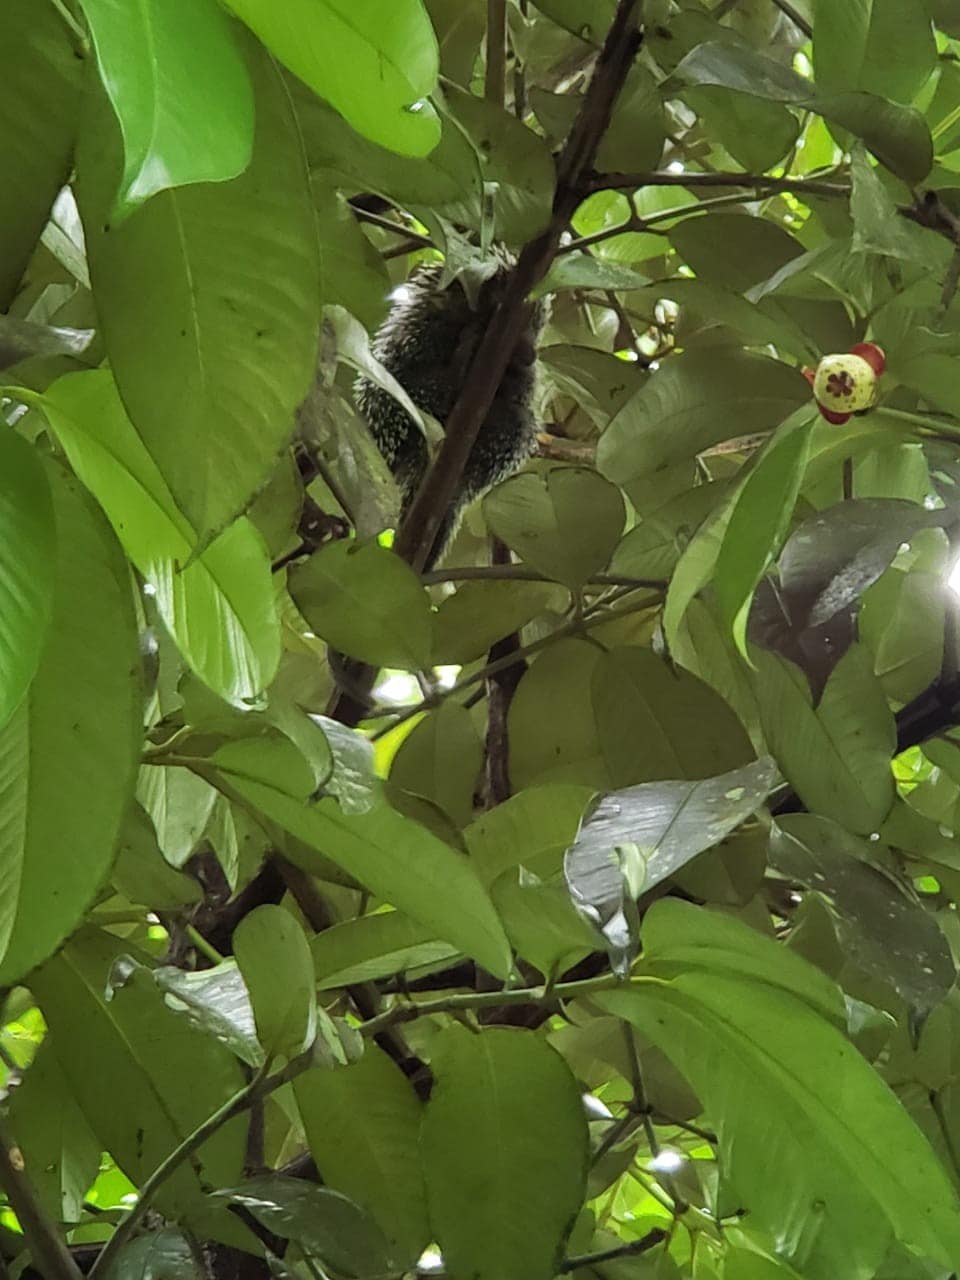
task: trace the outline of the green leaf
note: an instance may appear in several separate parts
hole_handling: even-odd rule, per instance
[[[630,69],[623,87],[616,99],[611,119],[597,150],[596,168],[600,170],[645,171],[655,169],[660,161],[666,137],[666,116],[658,82],[649,69],[635,63]],[[576,99],[566,98],[573,106],[578,105]]]
[[[318,178],[312,185],[316,209],[319,244],[320,298],[324,304],[344,306],[372,333],[386,316],[391,285],[383,259],[363,233],[343,195]]]
[[[360,8],[346,0],[290,0],[280,8],[270,0],[231,0],[231,8],[284,64],[321,97],[327,100],[360,134],[399,153],[416,157],[427,155],[436,145],[441,132],[434,108],[425,99],[435,90],[438,70],[437,40],[420,0],[369,0]]]
[[[76,1223],[82,1217],[85,1196],[100,1167],[100,1146],[73,1097],[68,1081],[59,1064],[52,1043],[44,1043],[11,1098],[9,1114],[11,1125],[24,1161],[24,1172],[38,1195],[45,1211],[55,1222]]]
[[[384,1274],[394,1269],[389,1246],[373,1220],[348,1198],[325,1187],[318,1187],[299,1179],[277,1175],[265,1175],[246,1181],[237,1188],[217,1193],[244,1209],[268,1231],[292,1242],[313,1262],[349,1276]]]
[[[115,127],[102,106],[95,125],[85,130],[78,156],[77,192],[102,333],[120,392],[133,424],[175,499],[204,544],[245,508],[273,471],[277,455],[293,434],[294,412],[314,379],[319,308],[316,228],[301,140],[286,90],[265,53],[252,55],[257,114],[253,155],[248,170],[233,181],[197,184],[160,192],[118,225],[110,224],[109,212],[119,173]]]
[[[877,170],[872,166],[861,148],[856,148],[851,163],[852,191],[849,208],[854,222],[853,251],[879,254],[905,262],[916,262],[932,270],[939,270],[939,245],[936,239],[900,215],[895,201],[883,183]]]
[[[820,93],[814,84],[782,64],[747,47],[716,41],[700,45],[687,55],[674,73],[684,83],[725,86],[771,101],[780,102],[816,112],[831,124],[850,131],[860,138],[882,163],[907,182],[918,183],[926,177],[932,165],[933,151],[929,130],[923,117],[914,109],[897,105],[873,94],[859,91]]]
[[[240,1060],[256,1070],[263,1065],[264,1053],[258,1038],[250,996],[235,960],[231,957],[218,965],[198,971],[185,971],[169,965],[146,971],[166,999],[166,1004],[188,1020],[197,1031],[228,1047]]]
[[[723,911],[701,908],[675,898],[665,898],[653,904],[644,919],[644,945],[643,970],[660,979],[672,980],[678,975],[692,972],[748,979],[764,983],[796,998],[841,1030],[847,1025],[847,1012],[843,993],[831,979],[792,950],[778,944],[745,922]]]
[[[313,959],[303,928],[290,912],[279,906],[264,904],[243,917],[233,934],[232,948],[251,999],[259,1039],[269,1059],[278,1054],[294,1057],[312,1044],[317,1032],[317,1015]]]
[[[853,0],[838,6],[829,0],[814,0],[813,45],[814,74],[822,90],[863,90],[908,104],[933,71],[937,61],[937,47],[927,4],[922,0]]]
[[[545,884],[521,870],[504,873],[492,886],[492,895],[508,936],[518,955],[532,964],[548,979],[578,962],[595,949],[595,939],[592,931],[575,909],[565,888],[559,884]]]
[[[748,172],[764,172],[774,166],[796,142],[800,127],[797,118],[788,108],[722,86],[704,86],[685,90],[684,98],[696,112],[709,132],[716,135],[733,158]]]
[[[540,654],[522,678],[511,703],[508,718],[508,737],[510,744],[510,774],[513,785],[520,789],[549,782],[571,782],[598,789],[609,788],[609,778],[597,730],[592,701],[592,682],[595,669],[601,658],[600,649],[582,640],[561,639]],[[550,734],[544,734],[544,723],[550,723]]]
[[[563,1245],[583,1201],[588,1151],[587,1129],[578,1086],[562,1058],[542,1040],[513,1029],[497,1029],[474,1033],[456,1025],[446,1028],[434,1042],[433,1063],[436,1083],[424,1116],[421,1145],[432,1227],[450,1273],[488,1280],[522,1276],[527,1280],[546,1280],[555,1275]]]
[[[436,939],[430,929],[398,911],[377,912],[338,924],[316,935],[311,944],[320,990],[329,990],[355,983],[373,981],[449,959],[459,953],[451,944]]]
[[[815,710],[806,676],[790,662],[765,650],[753,649],[751,655],[756,671],[755,684],[764,735],[781,771],[809,809],[831,818],[852,831],[866,836],[879,829],[893,802],[894,792],[890,761],[896,746],[895,723],[866,653],[856,644],[850,648],[831,673],[819,704]]]
[[[747,658],[747,621],[755,590],[787,531],[804,476],[809,450],[812,416],[810,410],[802,410],[769,441],[731,500],[733,509],[725,530],[713,573],[721,621],[729,627],[740,652]]]
[[[773,428],[810,397],[809,386],[796,369],[765,357],[727,350],[693,350],[667,360],[615,416],[597,444],[597,468],[617,485],[658,472],[723,440]]]
[[[216,792],[210,784],[184,767],[145,764],[141,766],[137,787],[137,798],[149,816],[156,834],[156,839],[163,856],[172,867],[181,868],[189,861],[206,829],[217,798]]]
[[[604,569],[623,530],[625,515],[623,498],[617,488],[591,469],[570,467],[552,469],[545,474],[530,473],[517,476],[496,487],[483,501],[483,515],[492,532],[520,555],[522,559],[547,576],[576,590],[594,573]]]
[[[910,1248],[950,1266],[960,1250],[954,1188],[920,1131],[874,1069],[832,1024],[787,991],[758,980],[681,969],[669,982],[642,980],[630,991],[600,993],[593,997],[602,1008],[624,1018],[663,1049],[696,1090],[720,1137],[719,1155],[731,1193],[747,1211],[746,1222],[780,1240],[782,1257],[812,1280],[829,1280],[837,1275],[874,1274],[893,1233]],[[772,944],[755,934],[758,966]],[[776,1150],[777,1177],[770,1177],[770,1150]],[[818,1206],[814,1225],[809,1216],[811,1204]],[[796,1225],[784,1236],[784,1223]]]
[[[241,51],[235,43],[227,15],[214,0],[143,0],[135,5],[119,5],[113,0],[81,0],[96,54],[100,76],[120,124],[124,147],[123,173],[116,203],[117,216],[122,216],[161,190],[199,182],[216,182],[237,177],[249,163],[253,142],[253,98]]]
[[[0,513],[0,729],[8,721],[30,685],[39,663],[50,619],[57,553],[54,517],[48,481],[37,451],[10,428],[0,429],[0,473],[4,476]]]
[[[857,838],[829,820],[810,814],[792,814],[779,817],[771,839],[770,857],[773,867],[825,898],[836,921],[840,943],[849,962],[891,986],[922,1018],[948,994],[956,979],[956,970],[947,940],[934,915],[923,906],[906,885],[886,869],[879,858],[886,850]]]
[[[483,745],[468,710],[452,700],[448,700],[422,718],[401,745],[391,765],[390,782],[437,804],[459,826],[465,826],[472,816],[475,792],[484,761]]]
[[[234,780],[230,788],[302,842],[339,866],[371,891],[474,958],[498,976],[505,977],[510,969],[509,946],[489,899],[468,862],[424,827],[394,811],[384,801],[364,815],[344,815],[332,799],[305,806],[275,790],[251,781]],[[290,858],[308,871],[315,868],[308,849],[298,846],[287,851]]]
[[[744,767],[697,782],[666,781],[646,783],[610,793],[589,813],[565,856],[564,873],[575,905],[606,939],[616,971],[625,972],[636,946],[634,899],[679,870],[700,853],[717,844],[759,808],[775,784],[777,773],[768,757]]]
[[[280,635],[269,557],[260,535],[246,518],[234,522],[199,558],[191,559],[197,543],[193,531],[176,504],[159,471],[125,413],[109,371],[93,370],[58,379],[44,395],[43,408],[76,473],[99,501],[130,558],[153,588],[158,610],[185,659],[201,679],[224,698],[241,707],[258,697],[274,677],[280,657]]]
[[[84,65],[72,46],[69,29],[51,0],[5,0],[3,16],[4,47],[8,55],[0,82],[0,173],[17,178],[0,183],[0,312],[7,309],[44,228],[54,200],[69,176],[78,117]]]
[[[788,264],[802,255],[803,249],[799,241],[778,223],[760,217],[730,212],[708,212],[677,222],[670,230],[670,241],[700,279],[740,293],[767,280]]]
[[[704,778],[744,765],[754,757],[748,737],[735,714],[714,691],[691,674],[672,668],[649,649],[632,646],[613,648],[602,657],[594,669],[592,695],[601,745],[614,787],[655,780]]]
[[[584,812],[593,794],[592,788],[562,784],[548,784],[521,791],[476,819],[464,832],[464,840],[483,882],[489,885],[509,869],[522,865],[546,880],[561,869],[564,852],[576,836]]]
[[[429,601],[417,575],[397,555],[373,542],[363,543],[342,540],[328,544],[291,570],[288,581],[291,594],[313,631],[338,650],[360,660],[380,666],[417,670],[429,666],[432,622]]]
[[[144,905],[154,910],[179,908],[197,903],[203,896],[200,884],[192,877],[177,871],[166,862],[161,852],[152,822],[139,804],[134,804],[128,809],[120,835],[116,860],[112,874],[113,886],[131,902]]]
[[[442,600],[433,617],[432,665],[465,664],[484,655],[496,641],[519,630],[549,606],[558,589],[548,584],[524,581],[494,580],[477,580],[460,583],[455,593]]]
[[[418,1147],[422,1107],[409,1081],[381,1048],[368,1041],[363,1056],[355,1063],[328,1071],[312,1071],[296,1079],[294,1091],[310,1149],[325,1184],[345,1193],[366,1209],[391,1242],[405,1266],[414,1263],[431,1238]]]
[[[31,987],[43,1012],[61,1068],[87,1120],[103,1146],[135,1183],[140,1183],[187,1136],[241,1088],[244,1079],[233,1053],[211,1036],[198,1033],[187,1019],[170,1009],[148,973],[126,964],[130,979],[119,989],[108,988],[112,967],[128,949],[120,940],[97,930],[84,931],[31,978]],[[183,1164],[160,1189],[156,1204],[167,1216],[177,1216],[201,1195],[198,1168],[206,1182],[215,1186],[230,1185],[238,1176],[244,1153],[245,1121],[239,1116],[204,1143],[192,1162]]]
[[[111,868],[123,814],[131,797],[142,731],[137,634],[128,570],[111,531],[75,479],[55,463],[46,462],[56,530],[52,615],[30,690],[0,733],[0,873],[4,888],[0,903],[0,983],[10,985],[48,957],[77,926]],[[70,831],[70,857],[63,857],[63,831]]]
[[[289,85],[304,138],[310,169],[326,170],[337,185],[375,190],[413,212],[433,210],[476,229],[481,225],[482,188],[478,154],[453,120],[444,120],[440,142],[426,158],[401,157],[357,135],[335,112],[295,83]]]
[[[120,1250],[108,1274],[110,1280],[203,1280],[198,1261],[189,1241],[179,1232],[171,1228],[164,1228],[132,1241]]]
[[[537,0],[536,7],[555,22],[583,40],[596,45],[602,44],[614,16],[616,7],[615,0]]]
[[[497,238],[510,245],[522,245],[544,230],[550,221],[555,181],[555,166],[549,148],[540,136],[529,129],[502,107],[448,84],[444,90],[447,108],[478,150],[483,181],[497,184],[493,207]]]

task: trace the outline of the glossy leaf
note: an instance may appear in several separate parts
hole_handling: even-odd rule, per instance
[[[437,85],[438,53],[434,32],[419,0],[372,0],[359,9],[347,0],[292,0],[280,9],[269,0],[232,0],[231,8],[290,70],[336,108],[360,134],[403,155],[424,156],[434,148],[440,135],[435,109],[425,100]],[[355,91],[358,82],[365,86],[363,94]]]
[[[0,876],[4,885],[0,915],[0,980],[8,986],[50,955],[78,925],[111,866],[123,815],[132,794],[141,730],[136,628],[128,572],[111,531],[75,479],[49,461],[45,467],[50,486],[56,534],[52,613],[31,689],[0,733]],[[70,830],[70,858],[62,857],[64,823]]]
[[[776,772],[771,761],[765,758],[742,768],[697,782],[662,781],[641,784],[605,795],[585,819],[564,860],[564,874],[575,905],[606,939],[614,969],[623,973],[636,950],[634,899],[685,866],[692,858],[718,843],[761,806],[776,782]]]
[[[360,1060],[348,1066],[301,1076],[293,1087],[310,1148],[325,1183],[364,1206],[392,1244],[400,1261],[413,1263],[430,1239],[426,1200],[417,1149],[422,1109],[413,1088],[390,1058],[376,1044],[368,1043]]]
[[[452,1272],[486,1280],[522,1275],[529,1280],[547,1280],[554,1275],[560,1253],[584,1194],[588,1147],[586,1126],[576,1081],[559,1055],[542,1040],[508,1029],[490,1029],[477,1033],[452,1025],[438,1039],[434,1061],[436,1084],[424,1116],[421,1146],[432,1228]],[[529,1106],[530,1091],[535,1091],[537,1106]]]
[[[158,610],[190,666],[216,693],[242,706],[259,695],[274,676],[279,659],[279,629],[268,555],[260,535],[245,518],[236,522],[196,559],[191,559],[196,547],[195,533],[176,503],[160,472],[125,413],[110,373],[99,369],[59,379],[46,393],[43,406],[75,470],[103,507],[131,560],[153,587]]]
[[[316,1036],[317,1020],[314,965],[307,940],[300,924],[290,912],[279,906],[264,904],[245,916],[233,933],[232,946],[242,976],[249,992],[259,1038],[268,1057],[279,1054],[292,1058],[310,1046]]]
[[[293,434],[294,412],[311,384],[315,370],[318,305],[317,239],[301,140],[285,88],[265,53],[252,54],[257,120],[252,159],[245,173],[229,182],[197,184],[160,192],[118,225],[111,225],[109,212],[119,176],[117,131],[103,106],[84,135],[78,157],[77,191],[102,333],[120,393],[134,426],[182,512],[205,544],[247,506],[271,473],[277,455]],[[152,299],[148,325],[143,321],[143,297]]]
[[[57,551],[54,518],[48,480],[37,451],[10,429],[0,430],[0,471],[5,479],[0,501],[0,728],[9,719],[25,695],[39,664],[51,612]]]
[[[117,212],[122,215],[163,189],[200,182],[215,182],[237,177],[250,161],[253,137],[253,98],[240,47],[236,45],[226,13],[212,0],[148,0],[133,6],[110,0],[82,0],[102,80],[118,119],[124,142],[123,175],[117,197]]]

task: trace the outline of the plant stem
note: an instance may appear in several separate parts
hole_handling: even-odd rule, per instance
[[[640,1255],[652,1249],[667,1239],[667,1232],[661,1228],[654,1228],[641,1238],[627,1244],[596,1252],[567,1258],[560,1264],[560,1272],[564,1274],[617,1259]]]
[[[632,189],[654,186],[717,187],[736,187],[770,193],[786,192],[844,198],[849,197],[851,189],[849,183],[837,183],[815,178],[783,177],[737,172],[647,171],[634,173],[624,172],[595,173],[586,180],[584,188],[585,193],[608,189]]]
[[[811,25],[794,7],[788,0],[772,0],[776,7],[789,18],[809,40],[813,34],[813,29]]]
[[[31,1256],[48,1280],[82,1280],[80,1271],[55,1226],[48,1217],[24,1171],[20,1153],[4,1122],[0,1120],[0,1187],[4,1192],[24,1234]]]
[[[185,928],[185,933],[195,948],[199,952],[213,964],[218,965],[222,963],[224,958],[193,925],[187,924]]]
[[[486,580],[499,580],[555,582],[555,580],[525,565],[514,564],[508,565],[468,566],[431,571],[420,575],[425,585],[451,581]],[[612,586],[624,586],[663,591],[668,586],[666,580],[636,578],[626,575],[599,573],[590,578],[585,585]]]

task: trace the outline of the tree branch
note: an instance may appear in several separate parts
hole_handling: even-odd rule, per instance
[[[583,182],[610,119],[613,107],[642,39],[636,21],[640,0],[620,0],[577,118],[558,162],[558,178],[551,221],[547,230],[524,247],[507,284],[504,299],[477,350],[455,404],[446,421],[444,441],[400,527],[394,547],[398,554],[419,571],[425,564],[444,515],[452,501],[465,466],[518,341],[531,316],[527,295],[548,271],[562,235],[581,198]]]
[[[773,0],[773,2],[778,9],[793,22],[796,27],[809,39],[813,36],[813,26],[800,14],[788,0]]]
[[[49,1219],[24,1171],[22,1159],[13,1137],[8,1131],[4,1122],[0,1122],[0,1184],[19,1223],[33,1259],[48,1280],[82,1280],[81,1274],[53,1223]]]
[[[784,192],[831,197],[849,197],[851,190],[850,183],[839,183],[813,178],[776,177],[740,172],[649,171],[632,173],[624,172],[594,173],[588,176],[582,188],[583,194],[610,189],[636,189],[653,186],[718,187],[735,187],[775,194]]]
[[[654,1228],[641,1238],[627,1244],[589,1254],[569,1257],[562,1262],[559,1269],[561,1273],[565,1274],[613,1260],[641,1255],[657,1246],[667,1239],[667,1232],[661,1228]]]

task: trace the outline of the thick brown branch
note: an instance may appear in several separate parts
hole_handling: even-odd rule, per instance
[[[418,571],[424,566],[442,520],[454,496],[467,461],[520,336],[529,322],[530,306],[526,298],[550,267],[561,237],[581,197],[584,179],[607,126],[615,101],[638,49],[641,37],[636,23],[640,0],[619,0],[617,10],[598,60],[580,112],[558,162],[558,179],[551,221],[546,231],[525,246],[508,283],[504,300],[477,351],[456,402],[446,422],[444,441],[398,532],[395,550]]]
[[[21,1226],[32,1258],[48,1280],[81,1280],[81,1274],[55,1227],[46,1214],[24,1170],[21,1157],[13,1139],[4,1126],[0,1123],[0,1185]]]

